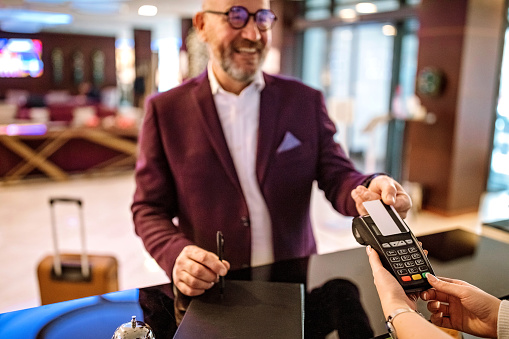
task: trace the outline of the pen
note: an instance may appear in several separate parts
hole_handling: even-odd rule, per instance
[[[224,260],[223,259],[224,244],[224,240],[223,235],[221,231],[218,231],[216,235],[217,247],[217,254],[219,258],[220,261]],[[224,291],[225,281],[224,276],[219,276],[219,281],[220,295],[223,296]]]

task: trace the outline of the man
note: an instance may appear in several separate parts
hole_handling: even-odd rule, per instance
[[[327,115],[322,94],[296,81],[261,73],[261,66],[271,44],[271,29],[276,19],[269,7],[269,0],[205,0],[201,11],[194,16],[194,25],[201,39],[209,46],[210,62],[206,72],[174,89],[147,100],[147,110],[140,137],[140,153],[136,168],[137,187],[132,208],[136,232],[142,239],[148,251],[166,272],[180,292],[189,296],[196,296],[213,286],[219,275],[224,276],[229,269],[266,264],[278,260],[306,256],[317,252],[310,222],[309,207],[312,184],[315,179],[334,207],[344,215],[365,214],[362,201],[382,198],[386,203],[391,204],[404,216],[411,206],[410,199],[398,183],[387,176],[367,176],[358,172],[333,138],[336,129]],[[225,241],[224,261],[214,255],[217,231],[222,231]]]

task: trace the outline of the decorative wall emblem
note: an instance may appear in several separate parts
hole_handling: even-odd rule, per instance
[[[93,82],[95,86],[100,87],[100,86],[104,81],[105,60],[105,56],[103,51],[97,50],[92,55],[92,72]]]
[[[73,55],[72,59],[73,61],[73,78],[75,85],[78,85],[84,81],[84,56],[82,52],[80,51],[76,51]]]
[[[440,95],[442,92],[444,87],[445,81],[444,75],[442,71],[434,67],[425,67],[418,73],[416,81],[417,82],[416,87],[418,93],[427,96],[431,96],[435,97]]]
[[[61,48],[54,48],[52,51],[51,56],[53,72],[53,79],[54,83],[58,85],[62,83],[64,79],[64,57],[63,52]]]

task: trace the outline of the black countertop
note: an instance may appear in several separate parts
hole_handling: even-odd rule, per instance
[[[225,293],[228,287],[228,280],[268,281],[303,284],[305,291],[305,330],[307,338],[322,338],[336,328],[341,338],[371,338],[375,336],[385,337],[384,318],[364,247],[349,250],[274,263],[269,265],[228,272]],[[157,339],[172,338],[176,328],[173,307],[173,295],[169,284],[117,292],[7,313],[0,314],[0,338],[110,338],[118,326],[129,321],[133,315],[153,327]],[[508,298],[509,291],[509,244],[501,242],[458,229],[420,237],[424,248],[430,252],[428,256],[436,274],[467,281],[500,298]],[[420,301],[418,306],[421,312],[429,316],[425,302]]]

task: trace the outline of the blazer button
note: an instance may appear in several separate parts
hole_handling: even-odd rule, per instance
[[[248,227],[250,226],[250,222],[249,217],[245,216],[244,216],[242,217],[241,218],[241,222],[243,226]]]

